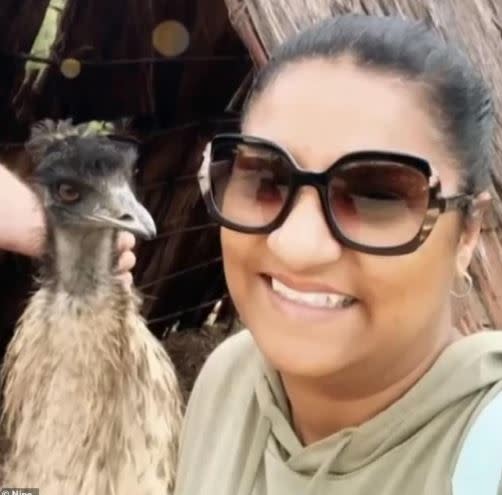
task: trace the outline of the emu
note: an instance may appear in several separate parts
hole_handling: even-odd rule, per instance
[[[85,125],[73,126],[70,121],[46,121],[34,125],[27,147],[38,163],[32,180],[43,206],[47,227],[46,254],[42,262],[38,285],[18,323],[5,355],[1,372],[3,392],[2,428],[9,445],[2,468],[0,486],[39,487],[42,494],[61,495],[155,495],[172,493],[182,410],[181,393],[173,364],[158,340],[150,333],[140,315],[140,297],[134,289],[128,290],[114,275],[117,230],[125,230],[146,238],[156,235],[155,222],[133,193],[133,167],[137,157],[136,150],[130,145],[90,131]]]

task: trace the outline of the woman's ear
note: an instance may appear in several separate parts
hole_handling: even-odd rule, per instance
[[[477,196],[473,201],[463,225],[463,229],[458,248],[458,258],[457,256],[458,265],[457,270],[466,271],[471,261],[475,249],[479,240],[484,215],[491,203],[492,198],[488,191],[484,191]]]
[[[481,222],[484,215],[487,210],[492,203],[492,199],[491,195],[489,191],[483,191],[482,193],[478,194],[474,200],[473,199],[472,205],[470,209],[470,218],[476,221],[477,219]]]

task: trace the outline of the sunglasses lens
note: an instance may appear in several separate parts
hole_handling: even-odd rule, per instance
[[[410,166],[397,163],[379,162],[372,161],[341,165],[330,182],[329,194],[332,213],[335,221],[345,237],[351,241],[371,247],[395,247],[411,241],[419,233],[427,211],[429,200],[428,179],[424,174]]]
[[[290,174],[282,156],[276,151],[265,146],[250,144],[226,142],[219,142],[213,148],[210,169],[210,178],[211,190],[215,206],[221,216],[226,220],[242,227],[256,228],[265,227],[271,223],[277,218],[285,204],[291,181]]]

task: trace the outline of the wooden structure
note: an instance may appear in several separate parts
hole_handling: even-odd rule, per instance
[[[492,86],[498,117],[495,141],[491,193],[494,199],[493,208],[485,223],[481,242],[470,269],[476,288],[469,297],[457,301],[455,309],[455,319],[460,328],[466,333],[483,328],[502,328],[502,144],[502,65],[499,60],[502,49],[502,3],[496,0],[484,0],[460,2],[456,0],[226,0],[233,25],[245,43],[256,65],[262,65],[276,46],[293,33],[323,18],[348,13],[362,13],[380,15],[398,15],[424,20],[446,37],[459,43],[478,66]]]
[[[158,0],[147,2],[140,0],[65,0],[56,36],[49,53],[50,64],[27,65],[25,56],[30,54],[49,5],[49,0],[4,0],[0,13],[0,161],[28,180],[33,166],[22,147],[32,122],[47,117],[55,119],[73,117],[74,121],[128,119],[130,134],[139,140],[141,153],[138,187],[141,198],[156,220],[159,235],[156,240],[138,245],[135,280],[145,294],[144,313],[153,332],[160,337],[166,329],[176,323],[179,330],[199,328],[226,290],[221,265],[218,231],[209,222],[194,175],[200,164],[201,150],[209,135],[217,131],[234,129],[238,116],[232,106],[240,101],[241,87],[253,67],[246,49],[230,23],[223,0]],[[32,282],[33,261],[0,251],[0,357],[12,334],[13,327],[25,305]],[[166,21],[183,26],[189,35],[189,46],[179,55],[166,57],[154,47],[159,25]],[[184,342],[173,341],[173,349],[181,368],[195,371],[200,361],[199,354],[206,355],[214,338],[210,334],[197,351],[197,339],[190,339],[191,352],[184,352]],[[63,71],[63,61],[74,58],[82,63],[77,74]],[[227,301],[222,314],[224,320],[232,314]],[[170,33],[164,34],[168,45],[174,43]]]

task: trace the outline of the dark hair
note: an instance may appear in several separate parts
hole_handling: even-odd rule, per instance
[[[346,54],[354,56],[356,62],[362,66],[395,72],[424,82],[433,108],[437,109],[440,116],[439,121],[442,130],[461,165],[462,187],[465,192],[476,193],[486,189],[490,182],[490,161],[494,115],[490,93],[483,80],[464,54],[460,50],[444,41],[423,23],[395,17],[381,17],[361,15],[344,15],[327,19],[307,29],[289,40],[278,48],[267,65],[257,75],[245,108],[245,113],[256,96],[258,96],[286,65],[298,61],[315,58],[333,59]]]

